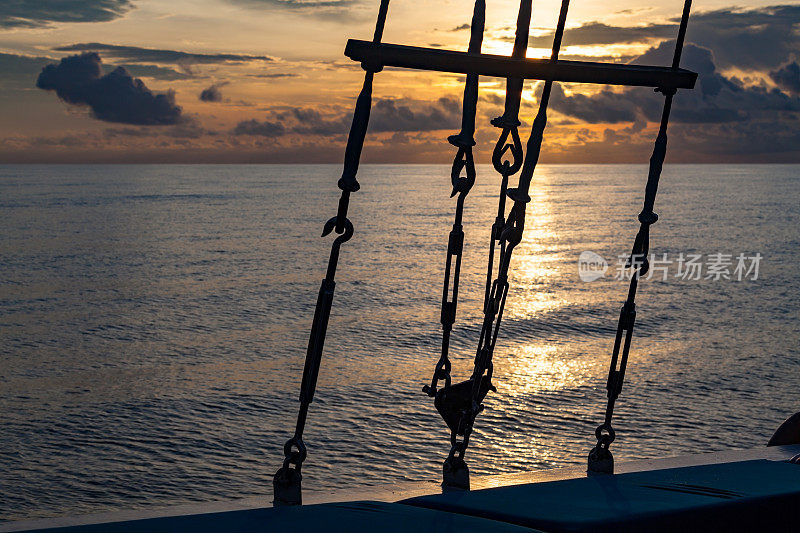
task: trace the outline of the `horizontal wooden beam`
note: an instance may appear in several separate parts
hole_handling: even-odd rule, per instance
[[[504,78],[510,77],[580,83],[691,89],[695,85],[697,74],[688,70],[666,67],[560,60],[552,64],[548,59],[515,59],[505,56],[485,54],[471,54],[464,52],[389,44],[376,44],[372,42],[352,39],[347,42],[345,55],[355,61],[375,65],[456,73],[475,73],[480,75]]]

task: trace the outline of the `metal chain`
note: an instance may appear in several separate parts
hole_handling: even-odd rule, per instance
[[[458,149],[451,168],[452,197],[458,195],[453,225],[448,242],[441,307],[442,341],[440,358],[436,365],[430,384],[423,387],[423,391],[432,397],[436,396],[439,379],[444,381],[447,388],[451,383],[451,363],[449,357],[450,338],[456,315],[464,235],[462,222],[465,199],[475,182],[476,174],[472,150],[475,143],[474,138],[478,91],[478,74],[468,74],[466,78],[463,101],[462,124],[459,134],[448,137],[448,141]],[[485,0],[476,0],[474,8],[468,52],[478,54],[481,50],[485,21]],[[465,177],[460,175],[463,169],[467,173]]]
[[[634,269],[625,301],[620,312],[607,381],[607,404],[604,421],[595,430],[597,443],[588,456],[588,472],[593,473],[613,473],[614,466],[613,457],[609,449],[610,444],[615,440],[616,434],[612,426],[612,419],[616,401],[622,390],[636,316],[635,300],[639,279],[649,271],[648,253],[649,249],[650,226],[658,220],[658,216],[653,210],[660,177],[666,153],[667,139],[667,129],[673,97],[677,91],[673,88],[666,89],[662,88],[655,90],[664,94],[665,98],[660,125],[650,162],[643,207],[638,216],[640,224],[626,267]],[[692,0],[685,0],[672,64],[672,68],[678,69],[685,37]]]
[[[342,191],[337,210],[337,215],[326,222],[322,234],[323,238],[335,231],[339,236],[333,241],[325,277],[322,282],[318,296],[307,350],[299,400],[300,406],[294,435],[284,445],[284,462],[273,478],[274,506],[302,504],[301,482],[302,478],[301,471],[302,465],[307,456],[307,449],[302,439],[310,404],[314,396],[335,288],[335,277],[341,245],[349,240],[355,231],[347,215],[351,193],[361,189],[356,176],[367,130],[371,106],[373,76],[383,68],[378,64],[361,64],[366,72],[363,85],[356,102],[352,123],[346,146],[342,176],[338,181],[338,186]],[[390,0],[381,0],[373,40],[375,44],[381,42]]]
[[[525,214],[525,204],[530,201],[527,193],[540,152],[546,120],[546,111],[553,81],[547,80],[545,85],[536,119],[533,124],[517,189],[507,189],[506,195],[515,202],[508,217],[501,226],[498,222],[504,211],[499,211],[493,232],[500,244],[500,251],[497,277],[489,284],[487,279],[487,294],[485,298],[483,323],[471,378],[470,404],[462,413],[457,427],[451,430],[451,450],[444,466],[445,484],[461,488],[469,488],[468,469],[463,459],[477,415],[483,410],[482,400],[488,390],[492,390],[491,380],[493,373],[492,358],[498,335],[509,287],[508,272],[513,251],[521,240],[524,228]],[[570,0],[562,0],[551,56],[551,62],[557,61],[560,48]],[[501,189],[507,186],[507,173],[515,164],[500,162],[500,173],[504,177]],[[519,21],[528,17],[523,11],[525,7],[521,5]],[[501,120],[514,117],[505,115],[496,121],[505,127]],[[508,134],[501,134],[501,139],[504,144]],[[500,154],[511,148],[500,148]],[[499,208],[504,209],[503,199]],[[501,160],[499,155],[492,160]]]

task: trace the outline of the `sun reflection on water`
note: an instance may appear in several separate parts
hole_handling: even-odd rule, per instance
[[[556,277],[560,275],[559,266],[561,262],[560,251],[558,246],[561,236],[556,229],[549,189],[551,179],[547,172],[535,175],[535,185],[531,192],[532,201],[528,204],[525,231],[523,240],[514,250],[510,280],[511,290],[505,314],[506,319],[521,319],[534,317],[566,305],[566,301],[551,289]]]
[[[551,391],[566,388],[577,387],[584,383],[590,366],[584,358],[569,358],[560,345],[525,345],[518,347],[510,354],[500,360],[496,361],[497,371],[503,375],[504,387],[509,389],[503,393],[513,396],[522,395],[532,392]]]

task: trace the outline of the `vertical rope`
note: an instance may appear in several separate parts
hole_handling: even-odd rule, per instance
[[[488,390],[492,390],[491,379],[493,371],[492,358],[509,286],[507,278],[511,255],[514,248],[521,240],[524,217],[524,202],[517,201],[509,188],[507,195],[516,201],[504,225],[497,227],[501,247],[498,277],[491,284],[484,306],[484,318],[474,365],[474,370],[468,383],[471,390],[469,400],[461,413],[457,427],[451,429],[451,450],[443,466],[444,485],[459,488],[469,488],[468,467],[463,459],[467,448],[476,417],[483,408],[482,402]],[[542,134],[546,120],[543,109],[547,104],[547,97],[540,102],[540,109],[534,122],[526,156],[522,165],[521,185],[525,179],[529,182],[535,166],[542,140]],[[562,0],[561,8],[550,61],[556,62],[569,6],[569,0]],[[507,162],[499,169],[504,175],[509,171],[511,163]],[[517,54],[521,53],[521,39],[517,40]],[[524,11],[518,19],[524,21],[529,17]],[[497,120],[504,128],[503,119],[510,117],[504,116]],[[506,134],[501,137],[501,141],[505,143]],[[522,209],[517,205],[522,203]]]
[[[620,311],[607,381],[607,404],[603,423],[598,426],[595,431],[597,443],[588,455],[588,473],[614,473],[614,460],[609,448],[616,436],[612,423],[615,405],[623,386],[636,315],[635,299],[639,280],[649,269],[648,255],[649,251],[650,226],[658,220],[658,215],[653,211],[667,146],[667,130],[673,97],[677,91],[673,88],[660,88],[656,90],[664,94],[665,98],[659,128],[650,161],[642,211],[637,215],[640,225],[626,266],[635,268],[632,275],[626,299]],[[671,68],[678,69],[691,7],[691,0],[685,0]]]
[[[456,317],[464,236],[462,221],[465,198],[475,183],[476,175],[472,149],[475,144],[474,138],[478,93],[478,74],[467,74],[462,105],[462,122],[460,132],[447,138],[458,149],[451,168],[452,197],[458,195],[453,225],[449,236],[442,293],[440,320],[442,327],[442,339],[440,356],[433,373],[430,385],[425,385],[422,390],[431,397],[436,397],[438,382],[443,379],[447,388],[451,384],[449,352],[450,337]],[[485,23],[485,0],[476,0],[471,25],[471,30],[468,53],[478,54],[481,50]],[[461,177],[462,169],[467,174]]]
[[[307,456],[307,449],[303,441],[303,434],[310,406],[314,397],[335,289],[335,277],[341,245],[350,240],[354,232],[353,226],[347,215],[351,193],[360,190],[360,185],[356,178],[362,150],[367,131],[371,105],[373,74],[382,69],[380,64],[361,64],[366,71],[362,88],[356,101],[354,113],[345,151],[342,177],[337,182],[342,192],[338,204],[336,216],[327,221],[322,233],[323,237],[334,232],[338,234],[332,245],[325,277],[319,290],[306,356],[299,400],[300,404],[294,435],[284,444],[284,462],[273,478],[274,506],[302,504],[301,473],[302,465]],[[390,0],[381,0],[373,41],[378,44],[382,37]]]

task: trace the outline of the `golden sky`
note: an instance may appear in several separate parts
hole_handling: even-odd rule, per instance
[[[373,0],[15,0],[0,4],[0,162],[339,162],[363,70],[342,55],[346,38],[370,39],[379,2]],[[701,72],[697,89],[677,95],[670,141],[671,162],[799,161],[797,115],[800,110],[800,5],[751,2],[735,5],[717,0],[695,2],[683,66]],[[568,84],[555,88],[542,158],[544,162],[647,162],[660,100],[647,88],[625,89]],[[376,75],[373,115],[364,158],[365,162],[447,162],[454,155],[445,138],[458,130],[464,76],[388,69]],[[654,64],[667,64],[682,2],[572,2],[562,57],[627,63],[643,55]],[[383,42],[466,50],[472,1],[392,0]],[[478,117],[478,162],[486,163],[497,132],[487,121],[502,112],[505,80],[481,77]],[[484,52],[510,54],[518,3],[488,0]],[[534,2],[529,57],[547,57],[560,1]],[[525,131],[537,109],[536,82],[526,82],[521,113]],[[91,79],[91,88],[74,86],[77,73],[86,68],[100,68]]]

